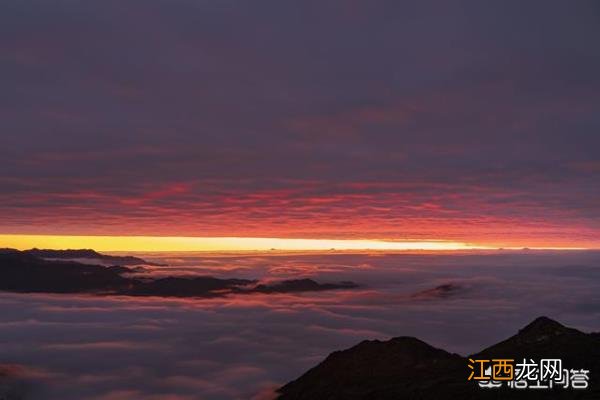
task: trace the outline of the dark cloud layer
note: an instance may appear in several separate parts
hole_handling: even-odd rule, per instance
[[[54,1],[5,1],[0,8],[0,74],[3,88],[0,94],[0,229],[7,233],[53,233],[294,236],[442,237],[493,242],[576,243],[597,245],[600,215],[596,177],[600,171],[599,145],[600,63],[600,8],[595,1],[516,1],[488,2],[306,1],[302,3],[174,0],[81,2],[68,0]],[[337,221],[348,221],[342,230]]]

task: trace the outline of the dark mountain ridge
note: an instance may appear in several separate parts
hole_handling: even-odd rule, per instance
[[[71,259],[83,259],[98,260],[102,262],[120,266],[133,265],[143,265],[162,266],[161,264],[153,263],[137,257],[131,256],[113,256],[99,253],[92,249],[68,249],[64,250],[42,249],[33,248],[33,249],[23,251],[23,253],[29,254],[39,258],[52,259],[62,259],[66,260]]]
[[[279,400],[384,400],[499,399],[600,399],[600,333],[587,334],[565,326],[546,317],[539,317],[515,335],[476,354],[466,357],[435,348],[415,338],[404,337],[394,338],[388,341],[364,341],[349,349],[332,353],[322,362],[297,379],[279,389]],[[476,381],[467,381],[469,373],[468,358],[475,359],[512,358],[519,362],[526,358],[537,360],[544,358],[562,359],[564,368],[586,369],[590,370],[589,388],[584,390],[557,388],[545,390],[517,390],[504,387],[492,389],[480,388]]]
[[[273,293],[284,293],[354,288],[358,285],[349,282],[337,283],[319,283],[309,279],[290,280],[261,284],[257,280],[243,279],[224,279],[207,276],[191,277],[169,277],[154,279],[150,277],[137,277],[131,274],[137,270],[122,265],[106,266],[81,263],[74,260],[83,254],[105,256],[92,250],[67,251],[75,259],[47,258],[48,255],[59,255],[61,251],[21,251],[3,248],[0,252],[0,290],[25,293],[82,293],[112,295],[177,297],[214,297],[228,294]]]

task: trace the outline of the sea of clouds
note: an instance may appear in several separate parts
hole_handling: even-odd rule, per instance
[[[465,355],[479,350],[509,336],[538,316],[545,315],[584,331],[600,331],[600,252],[516,252],[500,251],[491,253],[388,254],[231,254],[227,255],[175,254],[143,254],[148,260],[168,263],[168,267],[147,267],[150,275],[202,275],[273,280],[307,277],[321,282],[354,281],[361,285],[359,289],[293,294],[255,294],[206,299],[175,299],[0,293],[0,375],[10,375],[10,385],[31,399],[152,400],[244,399],[263,400],[272,398],[274,389],[295,378],[322,360],[332,351],[349,347],[365,339],[387,339],[394,336],[416,336],[435,346]]]

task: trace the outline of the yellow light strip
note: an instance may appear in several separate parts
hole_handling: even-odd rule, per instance
[[[8,247],[20,249],[39,248],[64,249],[73,249],[90,248],[100,251],[241,251],[278,250],[354,250],[450,250],[493,249],[490,247],[473,245],[459,242],[431,240],[427,241],[394,241],[372,240],[343,240],[236,237],[167,237],[145,236],[78,236],[56,235],[16,235],[2,234],[0,238],[0,247]]]

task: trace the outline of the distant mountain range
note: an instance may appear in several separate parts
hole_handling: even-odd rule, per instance
[[[34,250],[21,251],[10,249],[0,249],[0,290],[25,293],[84,293],[109,295],[151,296],[174,297],[213,297],[236,293],[240,294],[261,293],[265,294],[348,289],[358,287],[352,282],[330,283],[319,283],[309,279],[284,280],[261,284],[258,280],[238,279],[222,279],[208,276],[192,277],[167,277],[155,279],[150,276],[139,277],[135,275],[142,267],[130,268],[123,265],[150,265],[147,261],[134,257],[107,256],[91,250]],[[108,266],[79,262],[83,258],[115,262],[113,266]]]
[[[386,341],[364,341],[349,349],[332,353],[321,363],[300,377],[279,389],[279,400],[434,400],[457,399],[461,400],[482,399],[600,399],[600,333],[587,334],[565,326],[546,317],[540,317],[506,340],[468,357],[463,357],[432,346],[414,337],[399,337]],[[508,388],[480,388],[476,381],[469,381],[468,358],[475,359],[509,358],[519,362],[525,359],[562,359],[564,368],[585,369],[590,371],[589,389],[558,388],[544,390],[536,389],[520,390]]]
[[[102,254],[90,249],[69,249],[65,250],[41,249],[34,248],[32,249],[23,251],[20,253],[31,255],[40,258],[49,259],[78,260],[95,261],[108,264],[124,266],[129,265],[133,266],[138,265],[162,266],[160,264],[149,262],[140,258],[131,256],[115,256]],[[20,252],[16,249],[4,248],[6,249],[0,249],[0,253],[9,253]]]

